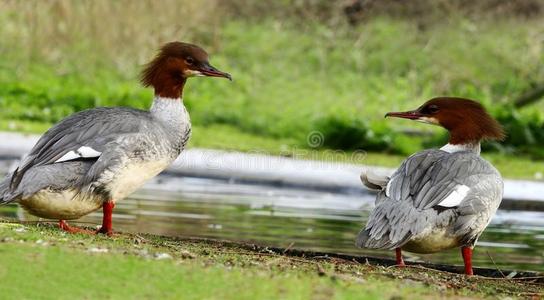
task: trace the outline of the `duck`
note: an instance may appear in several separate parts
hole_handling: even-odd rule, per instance
[[[185,147],[191,135],[190,117],[183,103],[183,90],[189,77],[219,77],[232,80],[231,75],[210,65],[208,53],[199,46],[189,43],[175,41],[164,44],[153,59],[143,68],[140,79],[143,86],[154,88],[154,98],[149,111],[126,107],[99,107],[77,112],[65,118],[53,126],[42,135],[26,157],[21,160],[17,168],[0,182],[0,204],[15,202],[31,214],[41,218],[59,220],[59,228],[70,233],[89,233],[89,230],[71,226],[65,221],[77,219],[102,208],[103,212],[102,225],[94,233],[112,235],[112,214],[116,202],[122,200],[171,164],[180,154]]]
[[[481,156],[481,141],[486,140],[502,140],[506,137],[503,128],[486,110],[481,104],[474,100],[454,97],[437,97],[429,100],[415,110],[400,112],[388,112],[385,117],[401,118],[441,126],[449,132],[449,142],[439,149],[428,149],[414,154],[404,160],[398,169],[389,176],[375,173],[370,170],[363,171],[360,178],[366,187],[377,192],[375,205],[364,228],[357,234],[356,247],[373,249],[395,250],[396,265],[405,266],[401,250],[416,253],[427,254],[460,247],[464,264],[464,274],[473,275],[472,261],[473,249],[478,239],[495,214],[501,202],[503,194],[503,180],[498,170]]]

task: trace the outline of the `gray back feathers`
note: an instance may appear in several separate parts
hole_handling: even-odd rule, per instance
[[[175,158],[180,152],[180,139],[186,141],[187,136],[179,136],[188,132],[190,128],[177,135],[165,123],[154,117],[152,113],[131,108],[118,107],[114,108],[96,108],[76,113],[66,118],[51,128],[42,136],[26,158],[22,160],[19,168],[0,183],[0,204],[15,200],[19,196],[31,194],[43,188],[67,188],[80,189],[91,184],[106,170],[113,170],[122,163],[127,161],[130,157],[152,153],[169,153]],[[70,151],[76,151],[83,146],[90,148],[97,154],[93,157],[77,159],[59,163],[58,160]]]
[[[439,228],[452,229],[453,234],[459,235],[459,239],[471,240],[482,232],[477,232],[481,226],[475,219],[479,214],[496,210],[502,196],[502,180],[497,170],[489,163],[477,155],[470,152],[461,152],[449,153],[444,151],[432,149],[417,153],[405,160],[395,173],[391,177],[386,189],[377,195],[376,206],[370,216],[365,229],[360,232],[356,244],[360,247],[390,249],[401,247],[413,237],[433,228]],[[466,186],[468,192],[459,204],[454,202],[451,206],[445,205],[445,200],[460,186]]]
[[[13,174],[11,179],[10,188],[12,191],[16,189],[26,171],[32,167],[44,165],[53,163],[69,151],[75,150],[83,146],[89,147],[100,152],[104,151],[108,144],[116,139],[121,135],[138,132],[141,123],[150,118],[149,113],[144,111],[128,108],[96,108],[76,113],[66,118],[47,131],[39,140],[28,155],[21,163],[19,167]]]

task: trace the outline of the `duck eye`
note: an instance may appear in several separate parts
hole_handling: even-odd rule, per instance
[[[434,105],[430,105],[429,107],[428,105],[427,111],[430,113],[434,113],[438,112],[439,109],[438,106]]]
[[[194,59],[191,57],[187,57],[185,60],[188,65],[192,65],[194,63]]]

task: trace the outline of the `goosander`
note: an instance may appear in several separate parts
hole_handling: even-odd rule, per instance
[[[155,95],[151,109],[147,111],[124,107],[101,107],[78,112],[62,120],[47,131],[38,141],[26,158],[21,161],[17,169],[0,182],[0,205],[16,201],[28,212],[39,217],[59,220],[59,228],[69,232],[88,232],[82,229],[69,226],[65,221],[79,218],[103,207],[102,225],[97,233],[112,234],[112,211],[116,202],[128,196],[145,182],[163,170],[178,157],[188,141],[191,133],[190,119],[182,100],[182,94],[187,78],[195,76],[223,77],[232,80],[229,74],[218,70],[208,63],[208,54],[201,48],[190,43],[172,42],[164,45],[156,56],[141,72],[141,83],[146,87],[153,86]]]
[[[370,172],[361,173],[361,179],[367,188],[379,190],[374,208],[365,227],[357,236],[356,246],[366,248],[396,250],[396,265],[404,265],[401,250],[418,253],[432,253],[460,246],[464,264],[465,274],[472,275],[472,251],[477,240],[487,226],[494,215],[502,199],[503,191],[503,183],[500,173],[488,162],[480,156],[480,142],[485,139],[502,140],[505,136],[501,125],[488,114],[482,105],[475,101],[466,99],[441,97],[429,100],[414,111],[386,113],[386,117],[403,118],[441,126],[449,131],[449,143],[439,149],[430,149],[419,152],[407,158],[390,177],[376,175]]]

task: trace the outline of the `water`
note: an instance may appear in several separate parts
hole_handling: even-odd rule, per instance
[[[374,194],[357,191],[327,192],[299,188],[237,183],[232,181],[162,175],[129,198],[117,203],[114,213],[114,229],[123,231],[151,233],[171,236],[212,238],[255,243],[259,245],[318,251],[393,258],[391,251],[362,250],[354,247],[355,236],[366,221],[374,201]],[[474,264],[479,267],[540,271],[544,271],[544,211],[512,211],[500,210],[480,239],[475,251]],[[406,259],[446,264],[463,264],[458,248],[447,251],[430,255],[424,255],[405,253]],[[0,207],[0,218],[30,219],[16,205]],[[73,223],[94,225],[101,223],[101,212],[96,212]]]

